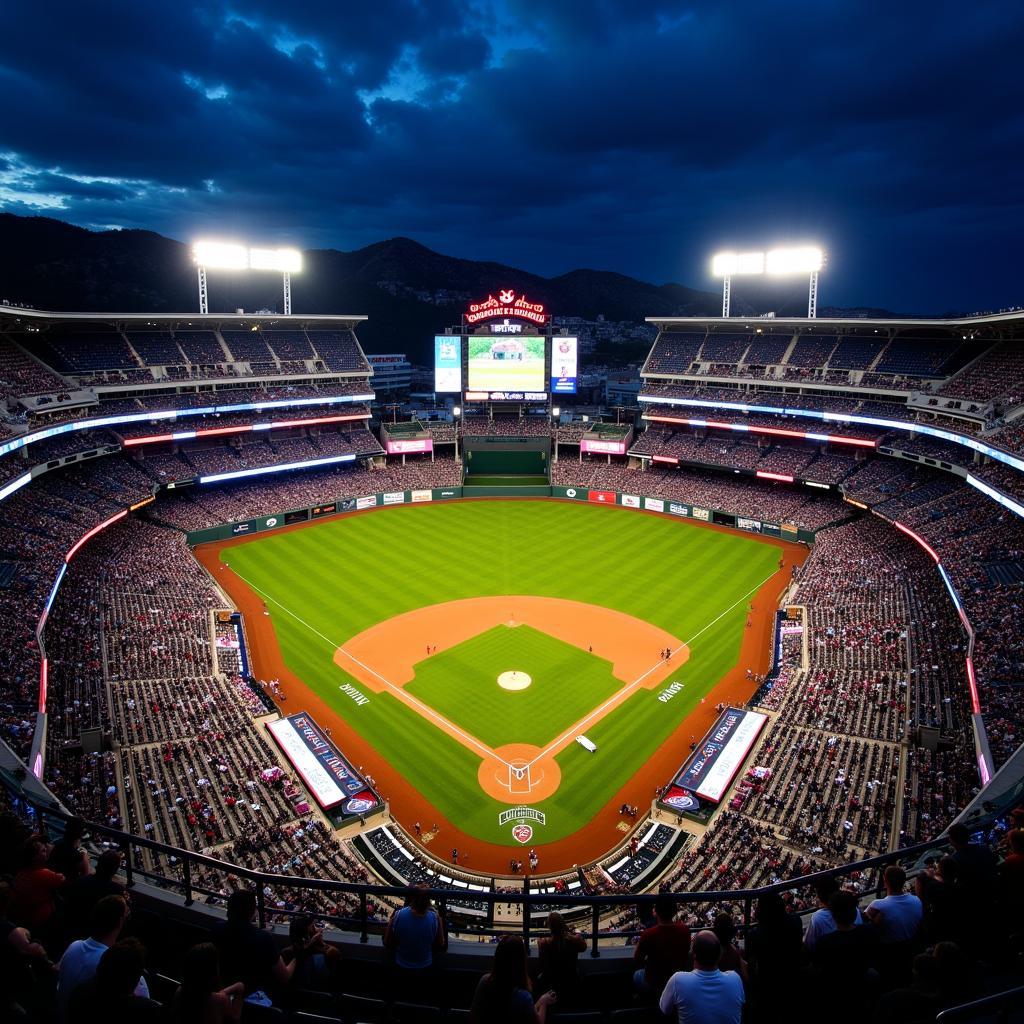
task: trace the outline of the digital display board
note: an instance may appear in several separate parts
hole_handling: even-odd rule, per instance
[[[551,369],[551,394],[575,394],[577,390],[577,363],[578,345],[576,337],[556,336],[552,342]]]
[[[438,393],[456,393],[462,391],[461,337],[448,335],[435,336],[435,383],[434,390]]]
[[[611,441],[589,440],[585,438],[581,440],[581,451],[585,452],[605,454],[625,454],[626,448],[626,442]]]
[[[391,454],[422,453],[433,451],[433,438],[404,440],[392,440],[389,438],[386,442],[386,453]]]
[[[467,339],[468,351],[468,389],[475,391],[543,392],[545,387],[545,338],[537,336],[472,336]]]

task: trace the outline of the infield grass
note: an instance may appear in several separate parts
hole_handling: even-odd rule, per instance
[[[690,645],[690,659],[670,678],[684,683],[684,690],[663,704],[656,690],[641,689],[586,731],[599,750],[591,755],[574,743],[557,756],[563,777],[557,793],[533,805],[546,814],[547,824],[536,829],[537,843],[554,841],[578,830],[618,791],[737,660],[750,598],[777,567],[778,548],[739,534],[704,529],[678,519],[568,501],[478,501],[399,506],[367,514],[343,516],[288,533],[266,534],[224,551],[224,561],[267,598],[273,624],[287,665],[386,757],[423,796],[471,836],[513,846],[509,826],[497,827],[498,813],[506,806],[485,795],[476,780],[480,758],[389,693],[374,694],[361,706],[338,693],[341,684],[358,684],[332,661],[335,649],[369,626],[409,610],[461,598],[523,594],[566,598],[621,610],[669,631]],[[488,746],[525,740],[501,713],[470,710]],[[455,680],[436,682],[432,666],[413,682],[434,706],[468,697]],[[481,641],[480,679],[512,667],[504,653],[492,664],[484,636]],[[687,753],[685,747],[666,757],[664,782]],[[589,693],[574,693],[575,706],[593,707]],[[564,652],[551,648],[548,662],[555,665]],[[456,647],[444,656],[462,656]]]
[[[417,663],[415,679],[405,689],[492,748],[509,743],[528,743],[542,747],[622,687],[623,682],[613,677],[611,663],[523,624],[515,627],[499,625],[438,655],[433,655]],[[533,680],[528,688],[516,691],[502,689],[496,678],[502,671],[523,671]]]

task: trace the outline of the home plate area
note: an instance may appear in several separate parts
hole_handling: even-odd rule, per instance
[[[478,780],[482,789],[493,798],[509,804],[519,804],[525,800],[536,801],[542,800],[556,793],[561,780],[561,772],[553,754],[542,754],[541,749],[533,745],[516,743],[499,747],[481,761],[478,771]]]

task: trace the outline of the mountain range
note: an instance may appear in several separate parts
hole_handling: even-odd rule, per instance
[[[580,269],[550,279],[494,262],[468,260],[439,254],[411,239],[399,236],[350,252],[331,249],[304,250],[303,272],[292,277],[292,307],[295,314],[361,314],[370,318],[357,332],[368,352],[406,352],[414,362],[430,360],[433,334],[457,323],[467,304],[509,287],[557,315],[639,322],[649,316],[715,316],[721,311],[721,295],[672,283],[657,286],[614,272]],[[197,279],[188,244],[146,230],[128,229],[92,231],[54,219],[0,213],[0,298],[54,311],[186,313],[198,309]],[[210,272],[208,276],[209,309],[227,313],[282,308],[281,279],[277,274]],[[735,313],[754,314],[734,299]]]

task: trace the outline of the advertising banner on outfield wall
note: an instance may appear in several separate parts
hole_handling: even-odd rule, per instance
[[[552,497],[563,498],[585,501],[587,500],[587,490],[570,487],[552,486],[551,491]]]
[[[300,713],[267,724],[267,729],[298,773],[320,806],[325,810],[341,806],[342,813],[354,815],[365,815],[380,807],[380,800],[363,777],[357,772],[308,714]]]
[[[748,755],[768,717],[763,714],[728,706],[674,779],[672,785],[714,803],[720,801]]]
[[[641,502],[639,496],[628,494],[621,494],[621,504],[624,506],[634,508],[640,508]]]
[[[671,502],[668,507],[669,513],[680,516],[689,517],[690,513],[689,505]]]
[[[432,494],[434,500],[438,500],[452,498],[457,498],[462,496],[462,487],[457,488],[439,489],[433,489]]]
[[[692,513],[693,518],[706,522],[710,521],[710,513],[707,509],[696,507],[692,507]]]
[[[410,493],[412,503],[430,502],[432,499],[432,490],[412,490]]]
[[[645,497],[643,504],[644,509],[659,512],[665,512],[665,501],[659,498],[649,498]]]
[[[761,525],[761,530],[763,534],[774,536],[779,536],[780,530],[778,524],[763,522]]]
[[[588,490],[588,501],[598,503],[615,504],[617,495],[615,491],[592,490]]]
[[[356,508],[359,510],[375,507],[378,505],[378,495],[359,496],[356,500]]]
[[[385,492],[383,495],[383,504],[388,505],[401,504],[405,502],[405,491],[399,492]]]
[[[754,532],[760,532],[762,523],[760,521],[752,519],[738,517],[736,520],[736,525],[741,529],[742,529]]]

